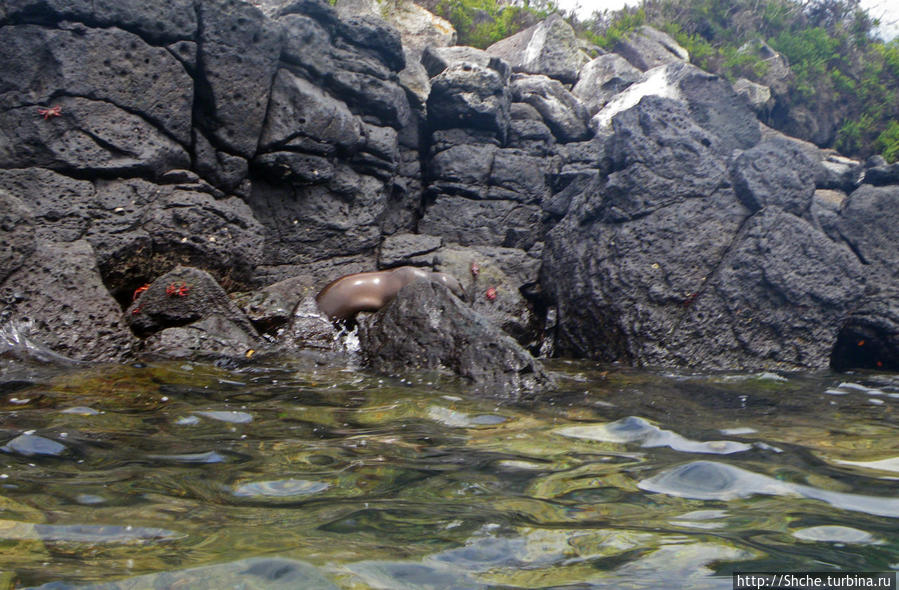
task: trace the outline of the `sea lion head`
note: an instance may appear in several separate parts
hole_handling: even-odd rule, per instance
[[[466,293],[460,282],[454,276],[441,272],[435,272],[431,274],[431,279],[444,285],[454,294],[462,300],[466,301]]]

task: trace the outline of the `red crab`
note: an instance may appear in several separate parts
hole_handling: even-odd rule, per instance
[[[182,282],[179,286],[177,283],[170,283],[166,288],[166,292],[167,296],[171,297],[175,296],[180,297],[186,297],[189,292],[189,287],[186,283]]]
[[[490,301],[494,301],[496,299],[497,295],[497,290],[495,287],[491,286],[486,290],[485,294],[485,298]]]
[[[149,289],[150,285],[146,284],[140,287],[139,287],[134,291],[132,301],[136,301],[141,294]]]
[[[47,108],[38,108],[38,114],[44,117],[44,121],[53,117],[57,117],[61,116],[61,106],[58,105]]]

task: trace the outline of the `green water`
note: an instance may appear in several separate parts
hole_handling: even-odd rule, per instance
[[[351,369],[296,360],[230,369],[191,363],[58,369],[4,365],[0,377],[0,533],[0,588],[341,588],[346,589],[471,588],[730,588],[732,571],[886,571],[899,568],[899,376],[878,374],[754,375],[700,375],[639,371],[568,362],[550,364],[563,386],[554,398],[514,405],[469,398],[456,382],[427,375],[407,381],[380,378]]]

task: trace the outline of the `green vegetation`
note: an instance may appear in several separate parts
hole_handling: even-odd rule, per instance
[[[484,48],[502,39],[512,35],[545,18],[558,9],[553,0],[525,0],[521,2],[509,2],[502,0],[439,0],[434,8],[435,13],[450,21],[456,29],[458,37],[458,44]]]
[[[788,108],[806,107],[814,117],[828,112],[840,122],[824,146],[833,147],[848,155],[862,158],[879,151],[889,162],[899,160],[899,39],[886,43],[876,38],[873,32],[877,23],[859,5],[859,0],[644,0],[640,6],[596,14],[584,22],[568,16],[580,35],[610,50],[621,37],[644,23],[666,31],[689,51],[693,64],[733,80],[742,77],[767,85],[771,64],[764,52],[764,43],[786,57],[793,75],[779,81],[787,87],[778,97],[781,114]]]

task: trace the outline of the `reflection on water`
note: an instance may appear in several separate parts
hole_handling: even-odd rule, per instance
[[[731,588],[731,571],[864,570],[899,569],[899,424],[899,377],[886,375],[705,375],[656,373],[565,362],[553,364],[564,388],[551,399],[517,406],[470,398],[456,381],[432,374],[404,380],[384,379],[318,361],[298,360],[228,369],[209,364],[180,363],[108,367],[2,365],[0,379],[0,588],[311,588],[315,589],[620,588]]]

